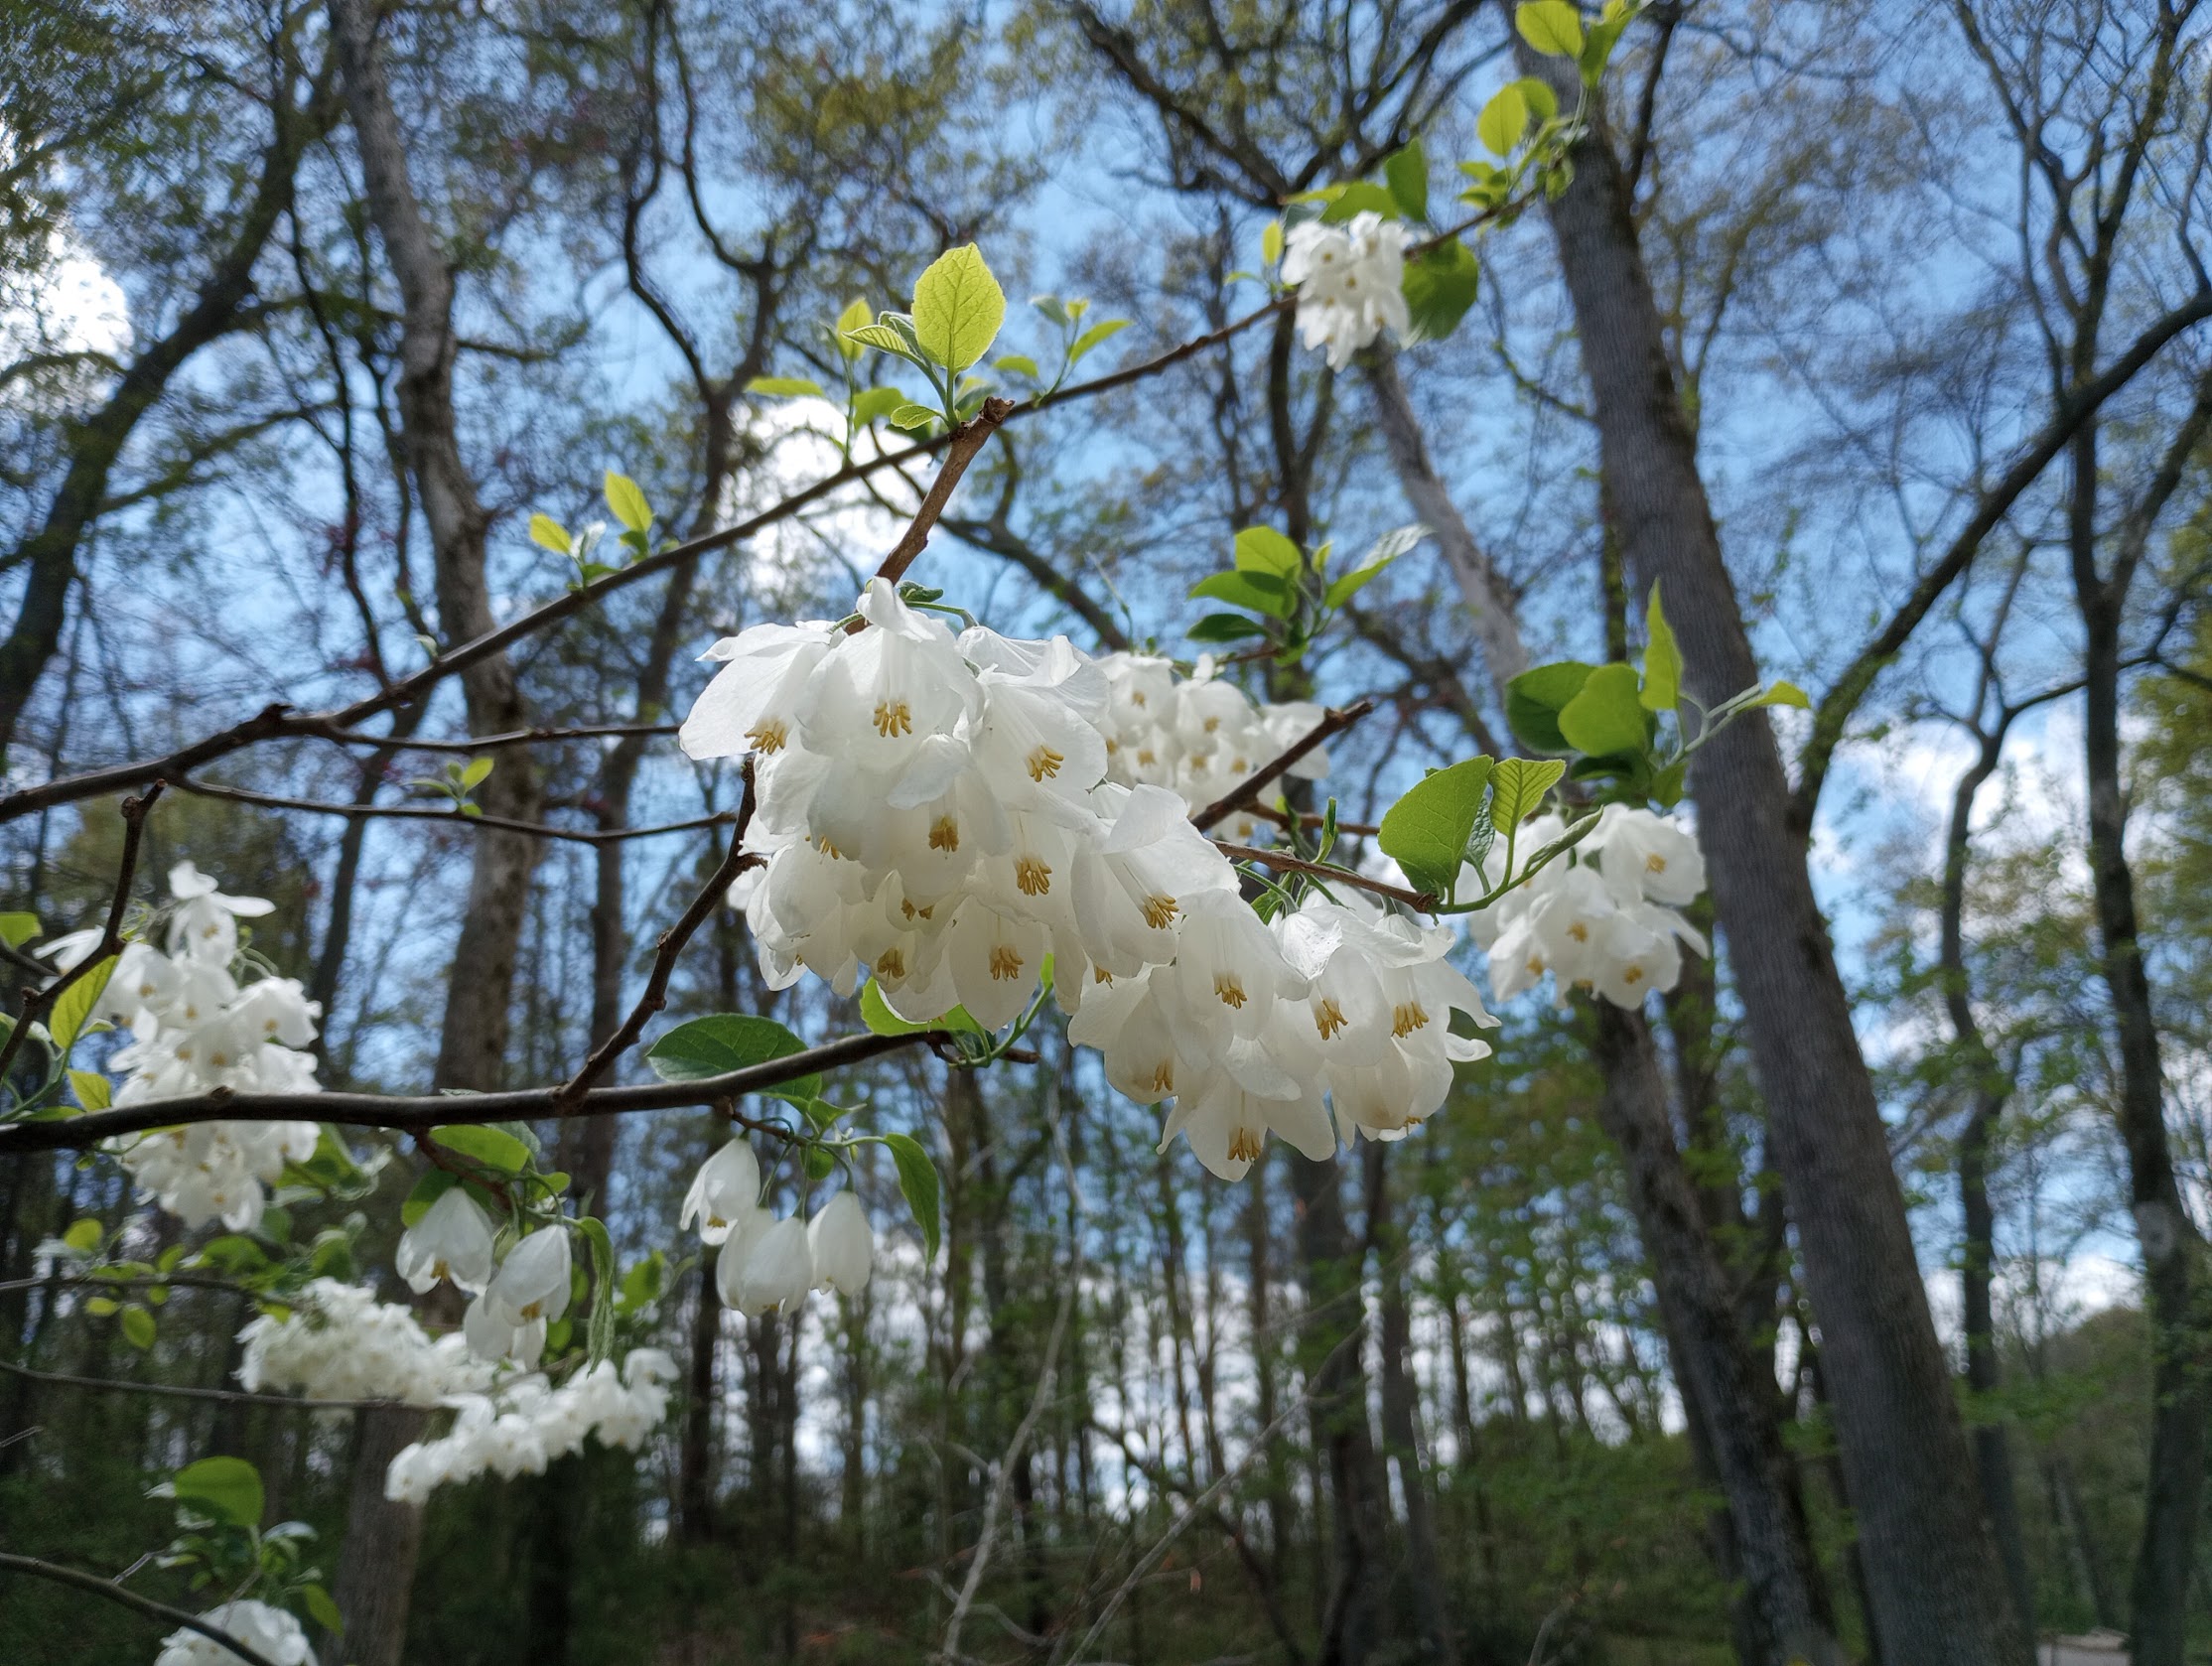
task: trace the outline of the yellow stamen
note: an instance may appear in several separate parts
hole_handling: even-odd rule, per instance
[[[1239,1010],[1246,1004],[1247,996],[1238,978],[1232,973],[1219,973],[1214,980],[1215,993],[1223,1004]]]
[[[905,968],[901,951],[896,946],[885,951],[875,962],[875,970],[879,977],[891,979],[904,978]]]
[[[1568,934],[1578,942],[1588,942],[1590,933],[1587,925],[1579,920],[1568,927]]]
[[[1018,857],[1015,865],[1018,888],[1027,896],[1035,897],[1044,895],[1049,891],[1051,870],[1044,862],[1033,856]]]
[[[1157,1065],[1153,1074],[1150,1085],[1153,1091],[1165,1095],[1175,1093],[1173,1059],[1166,1059]]]
[[[1393,1034],[1395,1038],[1402,1038],[1415,1030],[1426,1027],[1430,1020],[1423,1007],[1417,1002],[1396,1005],[1393,1010]]]
[[[1064,762],[1064,756],[1041,744],[1031,752],[1025,764],[1033,781],[1040,781],[1045,778],[1055,776]]]
[[[1645,976],[1644,969],[1639,965],[1631,964],[1623,972],[1623,982],[1632,985],[1640,981]]]
[[[911,715],[908,703],[903,698],[877,704],[874,713],[874,724],[880,736],[888,738],[898,735],[911,735]]]
[[[956,851],[959,847],[959,832],[956,821],[950,816],[940,816],[931,825],[929,832],[929,847],[934,850]]]
[[[1655,875],[1664,873],[1667,867],[1667,860],[1656,852],[1647,856],[1645,867],[1648,872]]]
[[[781,720],[771,717],[764,717],[760,723],[747,731],[745,737],[760,753],[771,755],[783,749],[788,742],[788,728]]]
[[[989,972],[994,981],[1013,981],[1021,975],[1023,964],[1021,955],[1011,946],[1000,944],[992,949],[989,960]]]
[[[1261,1157],[1263,1148],[1263,1135],[1258,1131],[1241,1127],[1232,1134],[1227,1153],[1228,1160],[1234,1162],[1255,1162]]]
[[[1334,998],[1325,998],[1314,1012],[1315,1025],[1322,1040],[1329,1040],[1348,1023]]]
[[[1141,906],[1148,927],[1158,930],[1168,928],[1175,917],[1178,910],[1176,902],[1170,897],[1156,895],[1146,898]]]

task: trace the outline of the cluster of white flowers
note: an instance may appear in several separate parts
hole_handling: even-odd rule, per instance
[[[1281,753],[1318,713],[1262,713],[1230,685],[1208,678],[1178,685],[1161,660],[1092,661],[1065,641],[1016,641],[977,626],[957,638],[876,579],[862,599],[858,631],[825,624],[757,626],[709,652],[725,664],[683,725],[683,747],[697,759],[756,753],[758,804],[747,842],[768,860],[746,904],[766,981],[780,989],[810,970],[846,994],[869,972],[901,1017],[928,1023],[960,1004],[987,1029],[1010,1023],[1033,999],[1046,952],[1073,1040],[1105,1049],[1110,1080],[1143,1102],[1176,1098],[1165,1137],[1182,1133],[1215,1174],[1241,1177],[1271,1130],[1316,1158],[1336,1149],[1324,1095],[1346,1131],[1392,1139],[1437,1110],[1450,1087],[1452,1062],[1489,1049],[1449,1030],[1452,1011],[1487,1022],[1475,990],[1444,961],[1454,937],[1320,895],[1269,924],[1242,900],[1235,868],[1189,820],[1194,802],[1221,790]],[[794,1223],[775,1224],[724,1266],[724,1294],[739,1307],[766,1308],[805,1290]]]
[[[1569,857],[1555,860],[1492,906],[1471,916],[1472,935],[1488,952],[1492,994],[1501,1001],[1514,998],[1550,972],[1562,1007],[1574,987],[1589,990],[1621,1007],[1640,1007],[1649,993],[1671,991],[1680,976],[1682,944],[1706,955],[1707,940],[1679,911],[1706,889],[1705,864],[1693,833],[1646,809],[1615,804],[1602,810],[1597,824]],[[1519,848],[1532,851],[1564,835],[1566,825],[1555,815],[1537,817],[1520,830]],[[1502,848],[1493,848],[1487,867],[1502,860]]]
[[[445,1279],[472,1297],[464,1317],[463,1334],[471,1351],[486,1362],[511,1361],[525,1369],[533,1368],[542,1355],[549,1324],[565,1315],[573,1291],[572,1257],[566,1226],[544,1228],[519,1239],[501,1261],[496,1258],[492,1221],[462,1184],[455,1184],[441,1194],[402,1236],[395,1253],[395,1269],[419,1295]]]
[[[173,902],[165,953],[142,941],[125,945],[94,1012],[133,1036],[111,1061],[128,1076],[114,1097],[121,1106],[227,1088],[239,1091],[315,1092],[315,1057],[304,1049],[315,1038],[319,1010],[296,980],[267,976],[239,985],[237,920],[269,914],[274,905],[264,899],[226,896],[189,861],[178,864],[169,876]],[[313,1156],[320,1132],[312,1121],[218,1121],[118,1139],[105,1146],[128,1170],[141,1192],[195,1228],[217,1216],[234,1232],[255,1228],[284,1164]],[[66,969],[93,952],[103,933],[92,928],[57,938],[41,952]]]
[[[1095,660],[1108,682],[1108,700],[1098,723],[1106,746],[1106,779],[1126,786],[1153,785],[1175,791],[1193,816],[1230,793],[1311,731],[1324,717],[1322,707],[1307,701],[1257,706],[1234,684],[1220,677],[1210,656],[1201,657],[1189,679],[1182,678],[1169,659],[1114,651]],[[1263,833],[1267,825],[1249,814],[1236,814],[1208,832],[1246,843]],[[1315,748],[1285,772],[1304,779],[1321,779],[1329,767],[1325,751]]]
[[[372,1290],[325,1278],[310,1283],[283,1315],[262,1314],[238,1332],[245,1349],[236,1376],[247,1391],[300,1392],[311,1398],[395,1400],[418,1406],[435,1406],[452,1394],[484,1389],[492,1381],[492,1367],[476,1357],[460,1334],[431,1338],[405,1305],[379,1302]]]
[[[316,1659],[299,1619],[288,1611],[257,1599],[236,1599],[220,1604],[199,1616],[207,1624],[237,1639],[277,1666],[315,1666]],[[232,1649],[191,1628],[181,1627],[166,1636],[154,1666],[237,1666],[238,1657]]]
[[[505,1478],[543,1472],[550,1460],[581,1451],[588,1436],[596,1435],[603,1444],[634,1450],[664,1418],[676,1362],[663,1350],[649,1347],[629,1351],[619,1371],[611,1359],[593,1363],[557,1386],[534,1373],[506,1380],[492,1393],[460,1393],[445,1399],[459,1412],[450,1431],[438,1439],[412,1444],[395,1456],[385,1473],[385,1496],[393,1501],[421,1504],[437,1486],[467,1481],[488,1471]]]
[[[856,1297],[870,1280],[875,1239],[864,1209],[850,1187],[839,1191],[810,1221],[793,1216],[778,1218],[760,1203],[761,1176],[750,1144],[741,1137],[722,1147],[701,1166],[685,1199],[679,1225],[688,1229],[696,1222],[702,1243],[720,1246],[716,1267],[717,1285],[725,1304],[753,1318],[772,1310],[793,1314],[814,1290],[830,1290]]]
[[[1403,337],[1410,328],[1410,314],[1402,291],[1407,226],[1366,210],[1337,225],[1309,219],[1288,229],[1281,278],[1298,291],[1298,323],[1307,348],[1325,347],[1329,365],[1339,370],[1387,325]]]

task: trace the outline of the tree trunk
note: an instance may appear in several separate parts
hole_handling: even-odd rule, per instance
[[[1945,1356],[1934,1329],[1881,1121],[1800,841],[1789,825],[1789,787],[1771,729],[1757,713],[1727,730],[1699,755],[1693,777],[1717,909],[1737,973],[1757,1072],[1768,1101],[1774,1153],[1797,1224],[1808,1290],[1821,1324],[1842,1452],[1860,1518],[1872,1601],[1894,1666],[2017,1666],[2029,1659],[1985,1520]],[[1577,147],[1573,181],[1548,209],[1579,330],[1595,412],[1607,503],[1639,591],[1661,582],[1684,649],[1689,690],[1710,706],[1754,684],[1759,675],[1698,472],[1618,163],[1601,135]],[[1561,71],[1523,46],[1523,72]]]
[[[692,1315],[686,1397],[679,1460],[677,1532],[682,1543],[701,1546],[714,1538],[713,1445],[716,1422],[717,1369],[723,1309],[715,1283],[715,1265],[711,1258],[702,1260],[696,1280],[697,1290]]]

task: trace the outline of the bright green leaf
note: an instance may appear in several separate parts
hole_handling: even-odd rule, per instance
[[[1279,263],[1283,255],[1285,233],[1282,220],[1278,218],[1269,221],[1262,231],[1262,252],[1264,265],[1272,266]]]
[[[1516,8],[1515,21],[1520,35],[1536,51],[1553,56],[1577,58],[1584,48],[1584,33],[1578,8],[1567,0],[1525,0]]]
[[[885,350],[920,362],[920,358],[910,347],[902,334],[888,324],[879,322],[844,331],[842,340]]]
[[[68,1073],[72,1090],[79,1105],[87,1112],[108,1109],[112,1102],[111,1086],[107,1077],[98,1072],[71,1068]]]
[[[758,376],[750,380],[744,388],[747,393],[772,397],[827,397],[820,383],[810,378],[797,377]]]
[[[102,1296],[87,1298],[83,1305],[86,1315],[97,1318],[104,1318],[115,1314],[120,1306],[114,1299]]]
[[[1521,78],[1514,83],[1520,87],[1534,117],[1539,123],[1551,121],[1558,115],[1558,97],[1549,83],[1537,77],[1530,76]]]
[[[1648,601],[1646,620],[1647,642],[1640,699],[1644,709],[1654,712],[1673,710],[1680,702],[1683,661],[1675,635],[1662,610],[1659,584],[1655,581]]]
[[[860,389],[853,397],[853,421],[857,427],[865,427],[898,411],[909,402],[905,393],[897,387],[879,387]]]
[[[574,553],[574,539],[561,523],[541,512],[531,515],[528,525],[529,534],[533,542],[546,549],[566,556]]]
[[[833,329],[833,338],[840,353],[847,362],[858,360],[863,348],[859,342],[853,339],[854,333],[871,324],[873,316],[872,310],[864,300],[855,299],[840,315]]]
[[[1535,761],[1505,758],[1497,763],[1491,780],[1491,821],[1502,832],[1515,826],[1540,807],[1545,794],[1565,773],[1566,764],[1558,760]]]
[[[508,1174],[518,1173],[527,1167],[530,1155],[529,1146],[513,1135],[493,1127],[481,1125],[453,1125],[432,1129],[431,1136],[440,1145],[496,1171]]]
[[[62,1242],[78,1255],[90,1255],[98,1248],[103,1236],[103,1228],[98,1220],[88,1217],[75,1220],[62,1235]]]
[[[860,1002],[862,1020],[873,1034],[891,1036],[913,1034],[932,1029],[960,1031],[978,1035],[985,1034],[981,1025],[961,1005],[929,1022],[910,1021],[894,1011],[876,982],[872,979],[863,989]]]
[[[1812,703],[1806,692],[1791,682],[1778,680],[1765,686],[1757,696],[1747,703],[1746,709],[1754,707],[1786,706],[1806,710],[1812,710]]]
[[[1128,327],[1132,321],[1125,319],[1112,319],[1099,322],[1082,332],[1069,347],[1068,355],[1070,364],[1078,360],[1099,345]]]
[[[907,432],[924,432],[937,423],[939,413],[928,407],[910,401],[902,403],[889,415],[893,426]]]
[[[924,1148],[910,1136],[899,1134],[881,1136],[893,1155],[901,1190],[916,1223],[922,1231],[927,1256],[932,1260],[937,1252],[940,1228],[940,1186],[938,1174]]]
[[[1477,136],[1485,147],[1499,156],[1510,155],[1527,129],[1530,113],[1525,95],[1517,83],[1509,83],[1498,90],[1485,105],[1477,120]]]
[[[1640,752],[1648,739],[1648,721],[1638,694],[1638,677],[1633,667],[1623,663],[1610,663],[1593,668],[1572,700],[1559,712],[1558,728],[1575,751],[1593,757]]]
[[[464,790],[472,789],[483,782],[492,771],[496,761],[491,756],[479,756],[470,760],[458,778]]]
[[[67,988],[57,1000],[47,1022],[57,1053],[67,1056],[97,1004],[114,970],[118,956],[110,955],[93,966]]]
[[[1189,639],[1205,643],[1220,643],[1265,636],[1266,629],[1255,622],[1238,615],[1212,614],[1204,617],[1185,633]]]
[[[1449,338],[1478,296],[1479,262],[1466,244],[1455,237],[1427,250],[1405,265],[1401,285],[1410,320],[1405,339],[1409,344]]]
[[[1479,757],[1427,774],[1392,805],[1382,819],[1376,841],[1384,852],[1396,860],[1416,889],[1441,897],[1450,897],[1474,828],[1484,809],[1484,792],[1494,764],[1491,758]]]
[[[1295,593],[1290,585],[1271,573],[1253,570],[1215,573],[1202,580],[1189,591],[1190,598],[1215,600],[1276,618],[1287,618],[1295,606]]]
[[[1520,742],[1537,752],[1562,753],[1574,750],[1559,729],[1558,715],[1579,691],[1594,667],[1580,661],[1563,661],[1536,667],[1515,677],[1508,685],[1505,706],[1509,728]]]
[[[652,514],[641,488],[628,477],[607,470],[604,480],[605,496],[611,510],[622,524],[629,530],[641,532],[651,526]]]
[[[133,1304],[122,1309],[119,1322],[123,1336],[130,1345],[142,1351],[149,1350],[153,1346],[157,1333],[156,1319],[147,1308]]]
[[[1239,570],[1266,572],[1286,579],[1299,572],[1302,562],[1299,547],[1283,533],[1263,525],[1240,530],[1235,536],[1234,564]]]
[[[335,1636],[344,1631],[344,1619],[332,1596],[321,1584],[309,1583],[298,1587],[297,1594],[310,1618],[319,1626]]]
[[[198,1460],[178,1471],[170,1484],[177,1501],[236,1527],[249,1528],[258,1527],[264,1510],[264,1487],[255,1465],[236,1457],[213,1457]]]
[[[1005,295],[977,247],[971,244],[946,251],[923,272],[915,285],[912,324],[920,347],[934,361],[957,372],[980,360],[1000,330],[1005,314]]]
[[[724,1014],[699,1018],[677,1026],[658,1038],[646,1051],[647,1062],[663,1080],[697,1081],[804,1051],[804,1042],[785,1026],[758,1015]],[[819,1092],[819,1077],[810,1073],[778,1085],[771,1091],[800,1103]]]
[[[23,944],[40,935],[42,927],[38,914],[26,911],[0,912],[0,941],[10,948],[20,948]]]
[[[1040,377],[1040,370],[1034,358],[1023,354],[1006,354],[993,361],[993,367],[1005,374],[1019,374],[1035,378]]]
[[[1386,218],[1399,218],[1399,203],[1386,187],[1370,181],[1356,181],[1343,186],[1331,195],[1319,217],[1324,224],[1346,223],[1361,212],[1374,212]]]
[[[1428,216],[1429,167],[1423,143],[1417,138],[1384,160],[1383,171],[1390,192],[1403,218],[1414,222],[1425,222]]]

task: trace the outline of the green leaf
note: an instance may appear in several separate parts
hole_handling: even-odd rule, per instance
[[[910,347],[902,334],[888,324],[879,322],[852,329],[843,333],[842,340],[889,351],[916,362],[922,361],[916,352]]]
[[[83,1305],[85,1311],[90,1317],[103,1318],[113,1315],[118,1311],[119,1305],[114,1299],[102,1296],[87,1298]]]
[[[1290,585],[1272,573],[1254,570],[1215,573],[1202,580],[1189,591],[1189,598],[1215,600],[1277,618],[1288,618],[1295,605],[1295,594]]]
[[[1537,752],[1562,753],[1574,750],[1560,730],[1557,716],[1581,689],[1594,667],[1582,661],[1564,661],[1536,667],[1513,678],[1508,685],[1505,706],[1509,728],[1522,743]]]
[[[894,427],[910,432],[923,432],[935,425],[940,414],[929,407],[905,400],[890,414],[890,421]]]
[[[858,427],[863,427],[889,416],[909,403],[907,396],[900,388],[878,386],[859,390],[853,397],[853,422]]]
[[[1092,326],[1076,338],[1068,349],[1068,362],[1072,365],[1096,347],[1128,327],[1132,321],[1125,319],[1103,320]]]
[[[528,1167],[530,1148],[521,1139],[494,1127],[480,1125],[452,1125],[433,1129],[430,1137],[446,1148],[501,1173],[516,1174]]]
[[[661,1291],[666,1263],[665,1255],[656,1250],[633,1264],[623,1276],[621,1285],[620,1304],[623,1312],[633,1312],[657,1299]]]
[[[1402,216],[1409,221],[1424,222],[1428,218],[1429,167],[1423,143],[1417,138],[1384,160],[1383,170],[1390,192]]]
[[[1638,677],[1633,667],[1623,663],[1610,663],[1593,668],[1572,700],[1559,712],[1558,728],[1574,750],[1593,758],[1640,752],[1648,740],[1648,721],[1638,694]]]
[[[1005,374],[1019,374],[1035,378],[1040,377],[1040,371],[1034,358],[1023,354],[1006,354],[993,361],[993,367]]]
[[[1511,829],[1540,807],[1545,794],[1565,774],[1566,764],[1560,760],[1533,761],[1517,759],[1505,759],[1498,762],[1491,776],[1491,822],[1501,831]]]
[[[1265,628],[1253,621],[1238,615],[1212,614],[1204,617],[1185,633],[1189,639],[1206,643],[1222,643],[1267,635]]]
[[[566,556],[574,553],[574,541],[572,535],[562,524],[542,512],[531,514],[528,526],[529,535],[533,542],[546,549]]]
[[[1405,338],[1408,344],[1449,338],[1478,296],[1480,263],[1464,242],[1454,238],[1428,249],[1405,266],[1401,286],[1409,314],[1409,329]]]
[[[1470,837],[1484,807],[1484,792],[1493,768],[1493,761],[1485,755],[1430,773],[1395,802],[1383,817],[1377,837],[1380,848],[1397,861],[1415,888],[1442,898],[1452,895]]]
[[[178,1471],[170,1484],[177,1501],[231,1525],[250,1529],[259,1525],[264,1509],[263,1483],[254,1464],[234,1457],[213,1457],[201,1459]]]
[[[103,1227],[97,1219],[87,1217],[75,1220],[62,1235],[62,1242],[78,1255],[89,1255],[96,1251],[103,1237]]]
[[[463,790],[472,789],[483,782],[492,771],[496,761],[491,756],[479,756],[470,760],[458,778]]]
[[[1536,51],[1553,56],[1577,58],[1583,50],[1585,38],[1579,11],[1569,0],[1525,0],[1516,7],[1515,20],[1519,34]]]
[[[47,1021],[57,1053],[67,1057],[98,1002],[114,970],[118,957],[111,954],[93,966],[62,993]]]
[[[923,1235],[927,1257],[933,1260],[938,1248],[940,1227],[940,1186],[938,1175],[924,1148],[909,1135],[890,1134],[880,1137],[892,1152],[903,1196]]]
[[[1680,702],[1683,661],[1675,635],[1662,610],[1659,582],[1655,581],[1648,602],[1646,620],[1647,641],[1640,698],[1644,709],[1654,712],[1673,710]]]
[[[1372,546],[1358,566],[1340,575],[1328,584],[1324,598],[1324,606],[1330,610],[1337,609],[1384,571],[1394,561],[1417,546],[1428,533],[1429,528],[1419,523],[1411,523],[1386,533]]]
[[[631,479],[613,471],[607,471],[604,480],[605,496],[611,510],[626,529],[642,532],[650,526],[653,517],[643,492]]]
[[[37,913],[23,911],[0,912],[0,941],[10,948],[20,948],[23,944],[40,935],[43,927]]]
[[[912,322],[920,347],[935,362],[957,372],[980,360],[1000,330],[1005,314],[1005,295],[977,247],[973,243],[947,251],[925,269],[915,285]]]
[[[124,1307],[119,1321],[122,1334],[128,1343],[141,1351],[149,1351],[156,1339],[157,1327],[155,1319],[147,1308],[135,1304]]]
[[[1521,78],[1514,83],[1520,87],[1533,115],[1539,123],[1551,121],[1558,115],[1558,96],[1549,83],[1539,78],[1531,76]]]
[[[1390,190],[1381,185],[1366,181],[1356,181],[1342,187],[1330,199],[1319,216],[1323,223],[1334,224],[1347,222],[1361,212],[1372,211],[1392,220],[1400,216],[1399,203]]]
[[[1264,265],[1272,266],[1279,263],[1283,255],[1285,233],[1282,220],[1278,218],[1269,221],[1262,231],[1262,256]]]
[[[833,339],[842,357],[849,363],[860,358],[863,347],[854,338],[855,333],[871,324],[873,313],[866,301],[856,299],[840,315],[833,329]]]
[[[1517,83],[1508,83],[1497,91],[1485,105],[1477,120],[1477,137],[1486,148],[1501,157],[1510,155],[1527,129],[1530,113],[1525,94]]]
[[[747,393],[774,397],[827,397],[820,383],[810,378],[799,377],[757,376],[744,386]]]
[[[804,1051],[804,1043],[786,1026],[757,1015],[722,1014],[705,1017],[679,1025],[656,1040],[646,1052],[647,1062],[664,1081],[695,1081]],[[770,1091],[801,1104],[819,1092],[819,1076],[810,1073],[779,1085]]]
[[[103,1074],[93,1071],[69,1069],[68,1075],[78,1104],[86,1111],[106,1110],[112,1104],[111,1085]]]
[[[1636,14],[1636,6],[1615,3],[1607,5],[1599,18],[1589,27],[1584,47],[1577,61],[1584,85],[1594,89],[1598,84],[1615,44]]]
[[[309,1617],[319,1626],[334,1636],[342,1633],[345,1628],[342,1614],[330,1593],[319,1583],[307,1583],[297,1588],[297,1595]]]
[[[1241,570],[1269,573],[1287,580],[1301,569],[1302,561],[1299,546],[1282,533],[1266,526],[1254,526],[1237,532],[1234,543],[1234,566]]]
[[[1806,710],[1812,710],[1812,703],[1806,692],[1791,682],[1778,680],[1765,686],[1756,697],[1746,703],[1745,709],[1776,706],[1786,706]]]
[[[863,1022],[872,1033],[887,1036],[909,1035],[932,1029],[939,1029],[985,1035],[983,1028],[962,1006],[956,1006],[943,1016],[926,1023],[907,1020],[892,1010],[878,984],[872,978],[863,989],[860,1003]]]
[[[1653,781],[1651,795],[1663,808],[1672,808],[1679,803],[1684,794],[1689,759],[1680,759],[1657,772]]]

